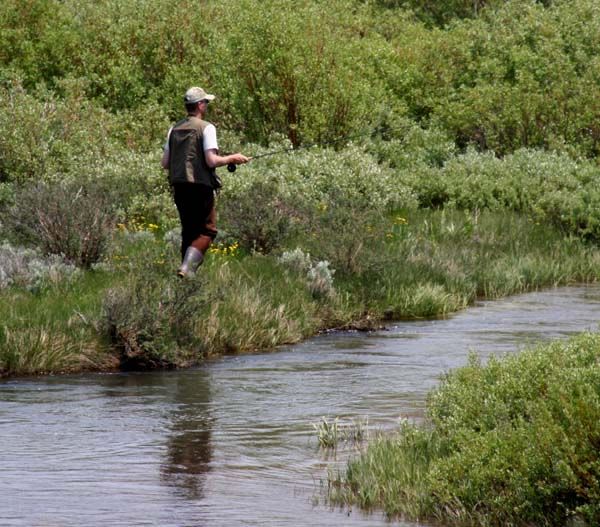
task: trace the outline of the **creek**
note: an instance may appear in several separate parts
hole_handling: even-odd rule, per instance
[[[395,429],[399,418],[422,419],[427,392],[434,388],[445,371],[464,365],[471,349],[483,357],[511,353],[544,340],[565,337],[586,330],[597,331],[600,318],[600,286],[571,286],[480,303],[447,319],[401,322],[375,333],[332,332],[274,352],[221,358],[194,369],[166,372],[79,375],[0,380],[0,470],[0,526],[22,527],[127,526],[193,527],[200,526],[417,526],[409,522],[388,523],[382,515],[328,507],[323,498],[328,471],[342,468],[356,446],[342,444],[336,453],[320,450],[313,425],[324,417],[344,423],[368,419],[368,430]]]

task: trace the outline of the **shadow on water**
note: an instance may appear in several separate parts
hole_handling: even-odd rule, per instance
[[[160,480],[175,496],[188,500],[200,500],[204,495],[204,488],[207,474],[210,470],[212,455],[211,433],[213,422],[210,411],[211,401],[210,376],[203,369],[175,372],[131,373],[103,376],[102,381],[102,392],[107,399],[115,399],[117,406],[124,400],[133,396],[142,406],[158,396],[164,419],[161,431],[166,439],[163,458],[160,465]]]

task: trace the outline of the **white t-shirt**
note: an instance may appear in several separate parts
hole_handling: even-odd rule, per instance
[[[205,128],[203,134],[203,146],[205,151],[213,149],[218,151],[218,145],[217,140],[216,127],[212,124],[208,124]],[[173,127],[171,127],[168,132],[165,144],[163,148],[164,152],[169,150],[169,138]]]

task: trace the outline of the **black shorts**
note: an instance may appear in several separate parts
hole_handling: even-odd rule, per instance
[[[184,253],[194,240],[203,235],[209,237],[214,240],[217,234],[216,222],[215,198],[213,189],[205,185],[190,183],[175,183],[173,187],[175,203],[179,214],[182,230],[182,250]]]

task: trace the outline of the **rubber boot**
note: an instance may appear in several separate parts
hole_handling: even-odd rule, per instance
[[[189,246],[186,251],[182,264],[178,271],[178,276],[183,277],[193,275],[201,264],[203,260],[203,253],[197,249],[192,246]]]

